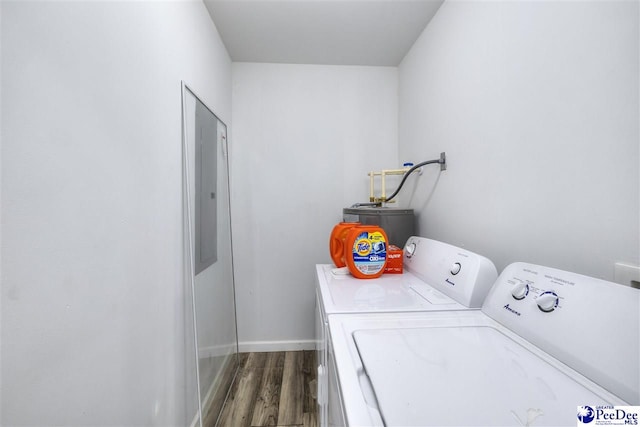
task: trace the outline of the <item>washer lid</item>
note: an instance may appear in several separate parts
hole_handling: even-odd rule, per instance
[[[385,425],[421,426],[536,425],[576,425],[576,406],[611,404],[571,377],[492,327],[453,326],[449,327],[421,327],[409,329],[369,329],[353,331],[353,337],[363,365],[371,383]]]

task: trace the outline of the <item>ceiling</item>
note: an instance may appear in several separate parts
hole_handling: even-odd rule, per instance
[[[257,62],[347,65],[397,66],[442,4],[443,0],[203,0],[220,34],[232,60],[236,62]]]

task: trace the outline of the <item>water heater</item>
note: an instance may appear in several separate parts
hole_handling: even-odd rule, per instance
[[[387,235],[390,244],[403,248],[409,237],[415,235],[415,219],[413,209],[393,208],[389,207],[367,206],[362,206],[358,207],[343,208],[343,221],[348,222],[358,222],[369,225],[377,225],[383,228]]]

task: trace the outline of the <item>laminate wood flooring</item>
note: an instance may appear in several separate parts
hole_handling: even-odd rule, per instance
[[[239,370],[223,408],[217,425],[221,427],[293,426],[308,427],[317,427],[317,410],[315,397],[316,371],[315,351],[298,351],[294,352],[244,353],[239,354]]]

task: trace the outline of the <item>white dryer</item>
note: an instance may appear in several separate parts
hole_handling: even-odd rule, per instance
[[[404,274],[385,274],[375,279],[357,279],[352,276],[336,272],[333,265],[316,265],[316,334],[317,340],[319,425],[323,427],[329,425],[342,425],[342,416],[339,412],[341,398],[335,363],[331,356],[332,352],[329,330],[329,319],[335,315],[371,313],[399,313],[462,310],[479,310],[486,295],[497,277],[497,272],[493,263],[485,257],[455,246],[430,239],[415,236],[408,239],[404,249],[403,258]]]
[[[574,426],[587,415],[593,418],[601,407],[640,405],[640,290],[560,270],[524,263],[515,263],[505,269],[487,296],[481,311],[457,311],[339,315],[329,316],[331,348],[334,353],[339,396],[329,396],[336,425],[365,426]]]

